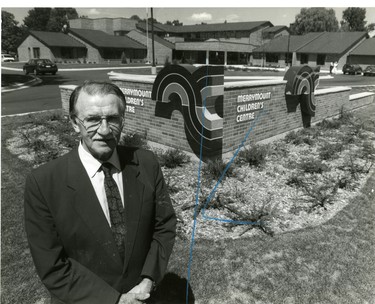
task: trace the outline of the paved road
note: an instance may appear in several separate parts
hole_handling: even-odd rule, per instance
[[[107,73],[112,70],[93,70],[89,71],[85,70],[79,71],[76,70],[72,71],[59,71],[57,75],[45,75],[37,76],[43,81],[35,86],[28,88],[10,92],[2,92],[1,97],[1,115],[9,115],[23,113],[61,108],[61,101],[60,92],[58,86],[65,84],[81,84],[85,79],[100,80],[108,80]],[[333,78],[320,80],[319,88],[324,88],[338,86],[349,86],[353,88],[352,93],[367,91],[375,92],[375,77],[364,77],[360,75],[347,75],[337,74]],[[259,75],[264,76],[283,76],[283,73],[267,72],[238,72],[226,73],[226,75],[249,76]],[[2,69],[2,74],[18,74],[23,73],[20,71],[11,71]],[[116,72],[124,72],[127,70],[116,70]],[[321,76],[326,76],[329,74],[324,74]]]
[[[54,109],[61,108],[61,97],[58,85],[75,84],[79,84],[88,79],[103,81],[108,79],[108,74],[109,70],[94,70],[92,71],[62,71],[55,75],[41,75],[37,76],[43,81],[39,84],[32,87],[14,91],[2,93],[1,96],[1,107],[2,115],[7,115]],[[18,74],[21,72],[13,71],[7,71],[4,73],[13,74]]]

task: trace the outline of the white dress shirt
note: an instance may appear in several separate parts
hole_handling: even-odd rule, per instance
[[[100,161],[95,158],[88,152],[84,148],[81,141],[78,150],[79,156],[82,163],[89,177],[94,189],[103,211],[109,224],[111,225],[108,204],[104,186],[104,172],[99,170],[102,164]],[[107,162],[111,163],[116,169],[112,169],[112,175],[118,187],[123,205],[124,205],[123,185],[123,181],[120,163],[118,156],[116,148],[113,154]]]

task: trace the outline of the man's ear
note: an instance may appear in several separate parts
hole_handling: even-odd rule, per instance
[[[80,133],[80,129],[77,123],[76,122],[75,118],[74,116],[70,116],[70,121],[72,125],[74,130],[76,133]]]

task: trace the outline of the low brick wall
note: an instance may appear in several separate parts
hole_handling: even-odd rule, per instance
[[[246,144],[263,141],[303,127],[300,106],[296,108],[295,112],[288,112],[285,96],[285,90],[286,80],[265,80],[261,81],[247,81],[224,83],[223,128],[222,154],[227,154],[235,151],[249,132],[249,136]],[[146,135],[149,141],[190,152],[191,150],[185,134],[184,120],[182,114],[178,111],[173,111],[171,119],[156,117],[155,112],[156,101],[151,100],[151,94],[155,76],[149,76],[129,75],[111,72],[109,76],[110,80],[121,88],[127,98],[127,110],[125,116],[125,132],[134,132]],[[315,91],[316,113],[311,122],[315,123],[324,119],[339,115],[342,109],[351,110],[375,102],[375,93],[362,93],[350,96],[351,87],[337,87],[330,89],[323,89]],[[63,114],[68,116],[68,108],[69,96],[75,86],[71,85],[60,85]],[[255,103],[254,107],[263,106],[250,112],[246,107]],[[254,117],[250,116],[253,111]]]

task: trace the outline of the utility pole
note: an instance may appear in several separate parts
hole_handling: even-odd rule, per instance
[[[290,60],[291,60],[289,64],[289,60],[290,44],[290,33],[288,36],[287,52],[286,56],[288,64],[287,62],[287,65],[288,67],[292,65],[292,61],[293,53],[292,55]]]
[[[151,8],[151,19],[152,35],[152,63],[151,74],[154,75],[156,74],[155,56],[154,43],[154,33],[153,12],[153,8]]]
[[[148,26],[148,8],[146,8],[146,46],[147,50],[146,61],[147,62],[151,61],[149,59],[149,43],[148,39],[149,41]]]

